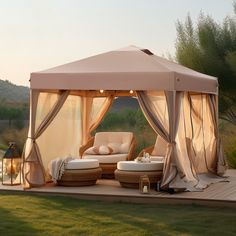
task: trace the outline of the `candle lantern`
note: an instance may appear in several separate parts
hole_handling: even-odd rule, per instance
[[[140,177],[139,188],[141,193],[147,194],[150,193],[150,181],[148,176],[146,175],[144,175]]]
[[[20,185],[21,183],[21,157],[14,142],[11,142],[2,159],[2,184],[5,185]]]

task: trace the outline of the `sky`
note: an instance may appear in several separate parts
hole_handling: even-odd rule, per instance
[[[0,0],[0,79],[8,80],[18,85],[24,85],[29,86],[30,73],[46,69],[100,53],[132,45],[149,49],[156,54],[161,56],[169,54],[174,55],[175,51],[176,29],[175,27],[177,20],[183,21],[189,13],[195,22],[200,12],[211,15],[216,21],[221,22],[226,15],[232,15],[233,9],[231,0],[82,0]]]

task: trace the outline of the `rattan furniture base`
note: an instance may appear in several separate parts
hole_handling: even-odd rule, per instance
[[[100,163],[99,166],[101,167],[102,171],[102,178],[105,179],[113,179],[115,178],[114,173],[117,168],[117,164],[115,163],[103,164],[105,163]]]
[[[149,178],[151,186],[154,186],[160,180],[161,180],[163,172],[161,171],[126,171],[118,170],[118,168],[115,172],[115,179],[119,181],[122,187],[133,188],[139,188],[140,177],[144,175],[147,175]]]
[[[60,180],[57,181],[57,184],[61,186],[87,186],[96,184],[97,179],[101,178],[102,170],[99,166],[98,168],[88,169],[81,169],[69,170],[65,170],[65,171]]]

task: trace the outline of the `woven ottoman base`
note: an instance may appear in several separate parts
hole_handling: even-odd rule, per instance
[[[118,168],[115,172],[115,177],[120,183],[122,187],[133,188],[139,188],[140,177],[144,175],[147,175],[149,178],[151,186],[154,187],[155,184],[160,180],[161,180],[163,172],[161,171],[128,171],[118,170]]]
[[[117,164],[115,163],[103,164],[105,163],[100,163],[100,166],[102,170],[102,178],[105,179],[112,179],[116,178],[114,177],[114,173],[117,168]]]
[[[101,178],[102,170],[99,166],[98,168],[88,169],[81,169],[69,170],[65,170],[65,171],[60,180],[57,181],[57,184],[61,186],[87,186],[96,184],[97,179]]]

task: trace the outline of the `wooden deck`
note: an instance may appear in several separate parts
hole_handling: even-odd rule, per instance
[[[151,194],[141,194],[138,190],[134,189],[129,189],[120,187],[119,182],[112,180],[98,180],[97,185],[85,187],[66,187],[56,186],[53,184],[49,184],[43,187],[30,189],[24,191],[22,186],[6,186],[0,185],[0,191],[8,191],[21,192],[33,194],[60,195],[64,195],[76,197],[83,199],[126,202],[148,203],[179,204],[195,204],[213,206],[219,206],[236,207],[236,170],[228,170],[226,174],[229,178],[228,177],[229,182],[224,182],[216,183],[211,185],[206,189],[202,192],[185,192],[174,194],[170,194],[162,192],[151,191]]]

